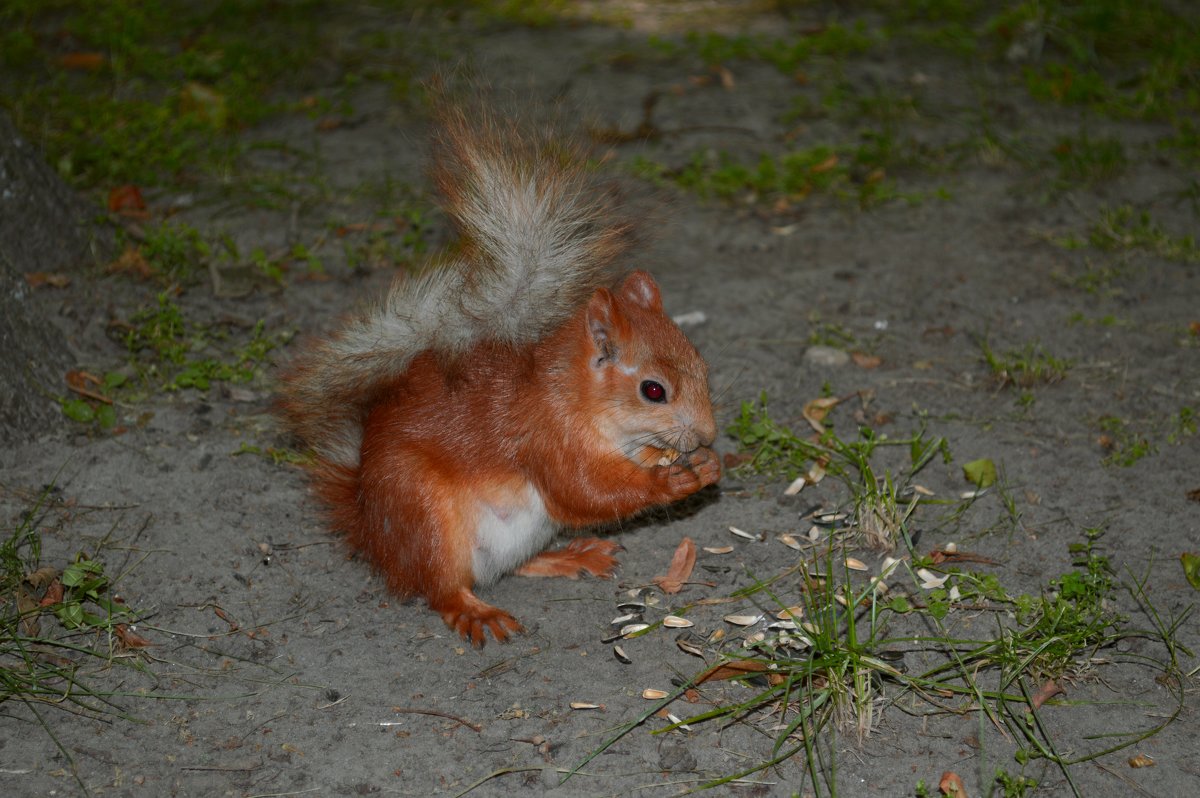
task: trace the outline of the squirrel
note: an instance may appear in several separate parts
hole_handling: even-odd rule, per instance
[[[511,572],[528,577],[613,576],[619,544],[593,537],[577,537],[559,550],[543,551],[559,529],[604,525],[683,498],[720,479],[721,465],[712,447],[716,434],[704,359],[663,309],[659,288],[650,274],[638,269],[614,282],[618,263],[630,250],[632,225],[618,218],[612,194],[594,183],[579,152],[544,134],[531,136],[514,122],[443,108],[435,144],[433,179],[461,241],[453,253],[414,278],[400,273],[381,301],[347,318],[335,332],[308,342],[282,371],[274,411],[285,429],[313,451],[310,482],[335,529],[382,574],[392,592],[422,599],[458,634],[480,648],[489,632],[499,642],[524,629],[512,615],[481,600],[473,590]]]

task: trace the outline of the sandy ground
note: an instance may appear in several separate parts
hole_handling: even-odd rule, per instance
[[[66,427],[0,456],[0,507],[8,524],[51,482],[54,508],[44,519],[44,561],[62,562],[108,535],[104,558],[128,602],[149,615],[138,630],[153,642],[141,670],[119,665],[89,675],[122,712],[92,717],[40,706],[67,759],[28,710],[9,701],[0,715],[0,792],[20,796],[79,794],[72,770],[94,795],[455,795],[482,781],[470,794],[670,795],[770,757],[772,723],[759,715],[655,736],[668,721],[651,717],[558,787],[561,776],[648,708],[642,688],[666,688],[704,668],[665,628],[622,644],[633,663],[618,662],[606,639],[619,602],[663,572],[681,538],[734,551],[701,555],[693,585],[647,610],[652,619],[785,571],[800,555],[775,540],[782,533],[806,534],[805,509],[846,503],[847,490],[832,478],[792,499],[781,496],[786,480],[730,476],[695,500],[613,531],[625,550],[617,580],[503,580],[483,595],[527,624],[528,635],[473,651],[420,604],[399,602],[322,527],[299,469],[236,453],[243,444],[280,445],[268,415],[269,383],[156,395],[123,411],[121,436]],[[1100,208],[1133,202],[1177,235],[1195,229],[1195,211],[1175,193],[1187,185],[1178,163],[1156,154],[1154,125],[1089,120],[1090,129],[1121,140],[1132,155],[1123,176],[1070,191],[1052,187],[1052,165],[1029,167],[1003,154],[971,150],[944,167],[897,170],[898,187],[926,198],[869,208],[818,194],[784,208],[711,200],[629,179],[632,203],[656,208],[654,238],[632,264],[654,272],[671,313],[703,311],[708,321],[687,330],[710,363],[722,424],[766,390],[774,417],[801,430],[803,403],[820,395],[870,394],[835,411],[838,432],[853,439],[856,409],[894,438],[919,430],[946,438],[955,460],[933,462],[919,480],[942,497],[965,490],[961,464],[984,456],[1001,465],[1020,520],[1013,521],[996,490],[980,498],[953,524],[923,507],[916,520],[922,554],[951,541],[996,562],[984,567],[1014,593],[1035,592],[1072,566],[1069,550],[1089,527],[1103,527],[1102,547],[1120,576],[1148,575],[1148,594],[1163,617],[1178,615],[1196,600],[1179,567],[1179,553],[1200,547],[1200,507],[1187,493],[1200,487],[1200,437],[1166,438],[1181,407],[1200,407],[1200,344],[1186,329],[1200,318],[1198,267],[1147,253],[1062,248],[1052,238],[1085,230]],[[694,57],[647,55],[641,32],[583,26],[545,30],[499,28],[476,42],[466,59],[494,82],[502,101],[598,126],[632,129],[650,92],[660,93],[653,117],[662,138],[612,147],[614,165],[641,155],[678,168],[703,148],[750,154],[857,138],[854,120],[779,120],[796,93],[820,94],[765,65],[733,63],[727,88]],[[301,182],[318,176],[347,198],[332,208],[300,203],[269,210],[198,201],[179,218],[235,238],[243,252],[322,241],[329,282],[287,279],[284,289],[218,299],[207,284],[184,293],[179,302],[196,319],[266,320],[269,330],[315,330],[390,279],[385,270],[345,269],[330,220],[368,221],[378,209],[353,189],[386,174],[399,183],[423,185],[424,114],[368,84],[354,100],[353,123],[325,131],[306,118],[247,133],[311,155],[287,165]],[[717,793],[778,796],[809,794],[906,795],[954,770],[972,795],[988,794],[997,767],[1037,779],[1042,795],[1068,794],[1064,773],[1044,760],[1016,764],[1012,736],[966,708],[968,701],[925,702],[885,684],[870,736],[826,732],[824,756],[837,765],[812,784],[798,756]],[[1036,103],[1011,81],[931,56],[895,52],[851,62],[845,74],[851,85],[920,97],[927,114],[906,123],[906,133],[931,148],[978,132],[961,110],[985,99],[996,135],[1042,156],[1084,122],[1084,113]],[[1076,755],[1106,747],[1096,735],[1150,728],[1177,709],[1173,694],[1138,657],[1163,658],[1161,646],[1148,639],[1097,652],[1099,660],[1039,714],[1061,753]],[[1082,795],[1187,795],[1200,778],[1194,681],[1187,680],[1185,705],[1174,724],[1138,745],[1070,768]],[[123,354],[103,330],[151,298],[155,287],[108,275],[42,296],[45,305],[91,368],[119,366]],[[1036,342],[1073,364],[1063,381],[1021,390],[999,387],[980,358],[980,335],[1000,353]],[[1106,465],[1100,418],[1124,418],[1157,449],[1128,468]],[[807,356],[815,333],[832,325],[854,337],[841,348],[871,352],[880,365],[823,364]],[[724,683],[669,708],[683,718],[750,692]],[[723,614],[762,609],[747,601],[692,607],[698,631],[725,629]],[[986,637],[997,622],[987,613],[957,609],[946,620],[952,633]],[[1112,598],[1138,629],[1151,626],[1128,595]],[[1179,642],[1195,651],[1200,635],[1192,618],[1178,629]],[[776,586],[784,602],[800,590],[794,578]],[[1094,291],[1079,278],[1115,269]],[[880,554],[851,548],[877,574]],[[1153,757],[1155,767],[1129,768],[1135,752]],[[446,240],[440,217],[432,217],[431,242]],[[730,534],[731,524],[765,538],[752,542]]]

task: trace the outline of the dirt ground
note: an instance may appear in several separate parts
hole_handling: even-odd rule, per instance
[[[1130,204],[1175,237],[1198,230],[1194,173],[1154,146],[1167,130],[1153,121],[1117,121],[1031,98],[1000,62],[970,67],[928,48],[889,46],[840,62],[838,79],[862,95],[919,98],[922,113],[900,120],[912,147],[941,152],[985,129],[1012,148],[962,148],[934,163],[899,164],[886,175],[905,196],[863,206],[828,192],[754,203],[745,189],[727,201],[631,177],[636,157],[682,169],[698,151],[756,156],[819,143],[854,143],[871,112],[788,117],[796,96],[818,97],[834,71],[812,67],[802,81],[760,61],[729,61],[715,73],[693,52],[667,54],[648,45],[646,30],[584,24],[539,28],[498,24],[452,55],[491,81],[496,102],[582,129],[634,130],[650,95],[656,136],[597,147],[637,208],[653,209],[650,241],[631,263],[656,275],[671,314],[701,311],[706,320],[686,329],[709,363],[722,427],[766,391],[772,417],[801,431],[806,401],[859,393],[830,416],[840,435],[855,437],[856,415],[897,439],[920,431],[946,438],[953,462],[936,459],[920,476],[921,485],[950,500],[968,488],[961,465],[985,457],[1002,467],[1002,482],[948,522],[938,507],[921,507],[913,523],[922,555],[951,542],[992,562],[969,567],[996,575],[1011,593],[1037,592],[1069,569],[1085,528],[1103,528],[1100,546],[1122,580],[1146,576],[1146,594],[1162,618],[1180,617],[1196,600],[1178,558],[1200,548],[1200,439],[1177,420],[1200,396],[1200,265],[1148,247],[1087,245],[1087,229],[1104,209]],[[43,561],[63,562],[107,537],[103,556],[126,601],[147,615],[137,630],[153,643],[134,668],[126,660],[87,674],[90,685],[114,692],[114,712],[97,715],[7,701],[0,715],[0,793],[17,795],[123,795],[460,795],[672,795],[770,758],[775,740],[765,711],[656,735],[669,721],[651,716],[560,784],[562,777],[648,708],[643,688],[670,689],[706,667],[665,628],[621,643],[631,662],[619,662],[607,641],[618,604],[663,572],[682,537],[732,553],[701,553],[693,583],[675,597],[651,590],[650,620],[686,606],[698,632],[725,629],[727,644],[748,632],[722,622],[724,614],[770,609],[762,597],[696,606],[787,570],[801,556],[776,538],[808,535],[807,510],[846,507],[848,490],[834,478],[785,498],[786,478],[733,474],[695,500],[612,531],[625,550],[616,580],[502,580],[483,597],[515,614],[530,633],[474,651],[418,603],[399,602],[323,528],[299,469],[238,450],[283,445],[268,415],[270,380],[255,383],[157,394],[120,411],[123,435],[68,425],[0,456],[0,506],[7,529],[49,483],[52,507],[43,520]],[[371,221],[379,210],[360,188],[383,178],[422,187],[427,114],[370,83],[355,88],[352,113],[336,127],[293,117],[244,134],[287,144],[254,157],[346,198],[333,208],[299,202],[258,209],[216,198],[150,193],[151,208],[178,207],[178,219],[270,253],[303,242],[320,256],[332,280],[285,279],[282,291],[263,284],[238,297],[217,296],[208,282],[178,298],[192,318],[279,331],[315,331],[391,279],[387,269],[349,268],[331,222]],[[959,698],[918,697],[882,683],[870,735],[825,728],[822,773],[810,779],[803,754],[716,790],[719,795],[912,795],[954,770],[971,796],[991,794],[997,768],[1037,780],[1039,796],[1069,794],[1067,775],[1044,758],[1018,764],[1014,735]],[[1098,751],[1161,722],[1183,705],[1173,723],[1136,745],[1068,768],[1080,795],[1187,795],[1200,783],[1195,678],[1162,679],[1163,645],[1149,636],[1096,651],[1037,716],[1061,756]],[[105,328],[152,299],[157,287],[109,274],[38,293],[46,313],[64,330],[84,367],[120,366],[124,353]],[[1055,142],[1082,129],[1121,142],[1131,156],[1120,175],[1086,184],[1056,184]],[[983,361],[981,339],[1001,354],[1036,343],[1070,365],[1061,381],[1004,387]],[[721,682],[668,707],[680,719],[749,695],[748,688]],[[962,606],[946,616],[951,635],[989,635],[994,613]],[[1175,630],[1181,671],[1194,671],[1200,630],[1192,616]],[[1127,592],[1111,598],[1135,629],[1154,623]],[[405,18],[348,18],[335,24],[403,32]],[[1127,467],[1104,462],[1141,442],[1153,450]],[[882,555],[852,543],[849,552],[878,574]],[[427,219],[431,249],[448,239],[440,215]],[[774,586],[787,604],[801,588],[793,576]],[[1129,767],[1136,753],[1153,758],[1154,767]],[[763,537],[753,541],[730,534],[730,525]]]

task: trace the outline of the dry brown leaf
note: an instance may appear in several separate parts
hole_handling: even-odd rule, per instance
[[[64,587],[59,578],[55,577],[53,581],[48,585],[43,597],[39,603],[39,607],[48,607],[62,602],[64,597]]]
[[[819,163],[812,166],[809,171],[814,174],[817,174],[833,170],[839,164],[839,159],[836,154],[832,154]]]
[[[62,68],[83,71],[98,71],[104,66],[105,58],[103,54],[98,52],[74,52],[61,55],[57,61]]]
[[[804,405],[803,416],[813,429],[819,434],[823,434],[825,430],[823,423],[829,412],[843,400],[836,397],[821,397],[810,401]]]
[[[88,372],[79,370],[71,370],[65,373],[65,380],[69,389],[76,394],[107,404],[111,404],[112,400],[104,395],[87,387],[89,383],[97,386],[102,384],[101,378]]]
[[[136,246],[129,245],[116,260],[112,262],[105,268],[109,274],[119,273],[131,274],[143,280],[148,280],[154,277],[153,269]]]
[[[874,369],[880,366],[883,360],[879,357],[858,351],[853,351],[850,356],[853,362],[859,367],[867,370]]]
[[[934,564],[940,564],[948,562],[966,562],[990,565],[998,565],[999,561],[989,558],[985,556],[963,551],[950,551],[942,549],[936,549],[929,554],[931,559]]]
[[[690,577],[695,564],[696,556],[696,548],[694,542],[688,537],[684,537],[676,548],[667,574],[653,578],[652,582],[659,586],[665,593],[672,594],[679,592]]]
[[[142,648],[153,645],[149,640],[141,636],[129,629],[128,625],[124,624],[117,624],[114,628],[115,633],[122,646],[126,648]]]
[[[29,272],[24,274],[24,278],[27,284],[30,288],[35,289],[47,286],[58,288],[64,288],[70,284],[70,278],[66,275],[59,273],[35,272]]]
[[[50,584],[58,578],[58,570],[52,567],[46,566],[28,574],[24,577],[24,581],[31,585],[34,589],[38,589],[42,587]]]
[[[951,771],[947,771],[943,773],[939,782],[939,788],[943,794],[955,798],[967,798],[967,794],[961,778],[959,775]]]
[[[108,210],[113,213],[140,218],[147,218],[145,201],[140,190],[136,185],[124,184],[110,189],[108,200]]]
[[[740,454],[734,453],[725,453],[723,456],[723,464],[726,470],[730,470],[753,460],[753,455],[744,453]]]
[[[709,681],[726,680],[765,673],[769,670],[769,665],[765,662],[750,660],[736,660],[715,665],[697,677],[695,684],[699,685]],[[782,679],[782,674],[775,673],[770,675]]]
[[[1048,700],[1054,696],[1065,692],[1059,684],[1052,680],[1044,684],[1031,698],[1031,707],[1035,710],[1039,708]]]

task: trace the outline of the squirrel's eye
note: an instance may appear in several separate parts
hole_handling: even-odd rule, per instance
[[[650,380],[646,380],[641,383],[640,388],[641,394],[648,400],[652,402],[661,403],[666,402],[666,390],[660,383]]]

